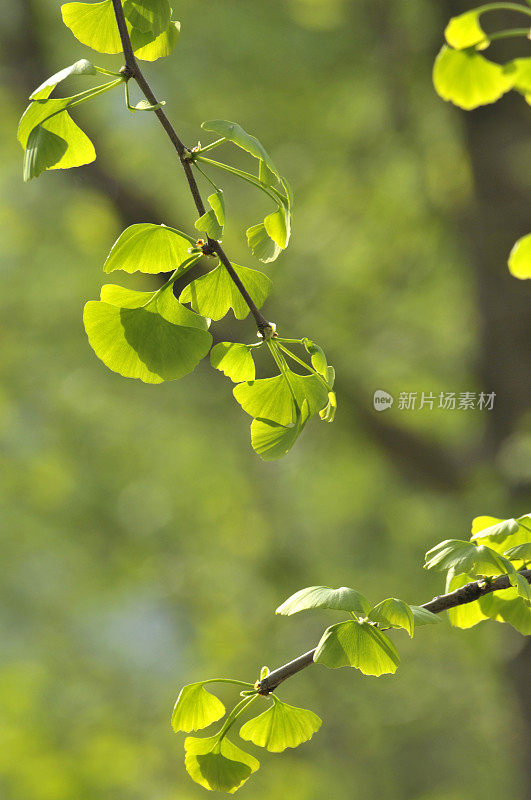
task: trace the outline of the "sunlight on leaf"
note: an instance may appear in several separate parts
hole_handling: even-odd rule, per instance
[[[203,215],[194,223],[197,230],[205,232],[210,238],[218,240],[222,238],[225,221],[225,207],[223,191],[219,190],[208,197],[208,201],[212,209]]]
[[[436,91],[445,100],[449,101],[466,110],[470,110],[482,105],[493,103],[512,87],[513,80],[500,65],[490,62],[474,50],[454,50],[444,45],[436,59],[433,71],[433,80]]]
[[[367,616],[371,610],[371,605],[365,596],[353,589],[346,587],[335,589],[323,586],[313,586],[300,590],[291,596],[277,608],[275,613],[283,615],[291,615],[306,610],[320,608],[351,612],[363,617]]]
[[[531,279],[531,233],[519,239],[514,245],[509,256],[508,262],[509,270],[514,277],[521,279]]]
[[[81,59],[53,75],[41,84],[30,96],[31,100],[47,98],[53,89],[61,82],[73,75],[96,75],[97,71],[92,63],[85,59]]]
[[[271,421],[283,426],[294,425],[299,418],[304,400],[308,403],[309,416],[313,416],[326,405],[328,394],[326,389],[320,379],[315,375],[302,376],[288,370],[289,381],[282,375],[239,384],[234,388],[233,393],[237,401],[247,413],[253,417]]]
[[[475,9],[464,13],[451,19],[444,32],[447,43],[453,48],[459,50],[474,47],[478,49],[483,49],[487,47],[490,41],[487,35],[481,27],[480,21],[481,9]]]
[[[376,622],[381,626],[389,627],[402,628],[406,630],[412,638],[414,631],[415,621],[413,612],[409,605],[403,601],[395,598],[388,598],[375,606],[371,611],[369,615],[370,620]]]
[[[189,732],[205,728],[225,715],[225,707],[218,698],[204,688],[204,684],[200,682],[187,685],[181,690],[172,714],[172,726],[175,731]]]
[[[311,711],[289,705],[273,697],[273,703],[271,707],[257,717],[246,722],[240,730],[240,737],[272,752],[283,752],[287,747],[294,748],[307,741],[318,731],[323,721]]]
[[[103,269],[107,274],[118,269],[132,274],[137,271],[153,274],[172,272],[190,258],[189,248],[195,244],[195,240],[185,234],[170,227],[148,223],[137,223],[125,229],[114,244],[105,262]]]
[[[385,674],[394,674],[401,660],[394,645],[388,637],[368,622],[353,620],[339,623],[328,628],[323,635],[317,647],[314,657],[314,662],[323,664],[330,668],[349,666],[359,669],[363,674],[378,676]]]
[[[210,354],[210,361],[212,366],[221,371],[235,383],[242,381],[252,381],[255,377],[255,364],[251,353],[252,349],[249,345],[238,343],[221,342],[213,347]]]
[[[182,291],[179,300],[183,303],[189,303],[199,313],[213,320],[218,320],[224,317],[231,308],[236,318],[242,321],[249,313],[249,307],[223,264],[219,264],[215,269],[191,282]],[[262,272],[237,265],[231,264],[257,307],[261,307],[271,291],[273,282]]]
[[[280,254],[282,250],[275,241],[272,240],[268,234],[264,223],[259,223],[247,229],[246,234],[249,247],[251,251],[258,259],[264,263],[268,263],[274,261]]]
[[[184,744],[186,753],[185,760],[185,767],[191,778],[206,789],[234,793],[249,777],[252,773],[259,769],[259,761],[235,745],[224,736],[221,740],[216,736],[205,738],[187,737]]]

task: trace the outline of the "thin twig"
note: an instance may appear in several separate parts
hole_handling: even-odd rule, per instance
[[[437,614],[450,609],[454,607],[470,603],[492,592],[510,588],[511,584],[508,575],[503,575],[491,579],[474,581],[450,593],[436,597],[430,601],[425,603],[420,607]],[[270,694],[282,682],[314,663],[313,658],[317,648],[316,647],[276,669],[257,684],[258,692],[263,695]],[[520,572],[531,584],[531,569],[527,569]]]
[[[114,12],[122,44],[125,61],[125,68],[123,72],[126,79],[133,78],[148,101],[152,105],[157,105],[158,101],[143,74],[135,57],[127,27],[121,0],[112,0]],[[189,156],[189,150],[182,141],[162,109],[158,108],[154,112],[168,136],[176,151],[186,176],[191,193],[197,210],[200,216],[206,212],[194,174]],[[254,318],[259,331],[262,335],[266,335],[272,330],[271,325],[259,310],[249,294],[224,251],[219,241],[212,239],[208,236],[208,246],[210,251],[217,254],[220,260],[227,270],[232,280],[240,292]]]

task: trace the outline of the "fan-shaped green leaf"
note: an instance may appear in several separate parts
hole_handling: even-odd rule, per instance
[[[180,296],[180,302],[190,303],[195,310],[213,320],[219,320],[232,308],[237,319],[243,319],[249,314],[249,309],[239,290],[223,264],[219,264],[215,269],[188,284],[183,290]],[[233,264],[234,269],[256,305],[260,307],[271,291],[272,283],[268,277],[262,272]]]
[[[214,346],[210,353],[210,361],[212,366],[221,371],[234,382],[254,380],[255,376],[255,366],[250,346],[242,343],[221,342]]]
[[[307,741],[318,731],[323,721],[311,711],[286,704],[273,697],[273,703],[271,707],[257,717],[250,720],[244,724],[240,730],[240,736],[245,740],[253,742],[257,746],[264,747],[271,752],[283,752],[287,747],[294,748]]]
[[[119,269],[131,274],[137,271],[153,274],[172,272],[185,262],[190,259],[189,248],[196,243],[193,238],[170,227],[148,223],[138,223],[130,226],[123,231],[113,246],[104,264],[104,271],[108,273]]]
[[[272,160],[267,152],[258,139],[245,131],[239,124],[225,120],[213,120],[204,122],[200,125],[203,129],[213,133],[230,141],[264,163],[273,175],[279,180],[282,179]]]
[[[489,575],[489,576],[514,572],[514,568],[507,559],[492,549],[484,545],[477,546],[473,543],[452,539],[443,541],[427,552],[425,556],[426,561],[424,568],[429,569],[446,570],[453,569],[456,574],[465,573],[475,575]]]
[[[187,737],[184,744],[186,753],[185,760],[185,766],[191,778],[206,789],[234,793],[259,767],[259,761],[236,746],[225,737],[221,738],[217,735],[212,737],[205,738]]]
[[[321,639],[314,655],[314,662],[323,664],[330,668],[349,666],[357,668],[364,674],[377,676],[395,672],[400,661],[398,653],[394,645],[386,635],[368,622],[353,620],[339,623],[328,628]]]
[[[512,78],[504,72],[503,67],[488,60],[474,50],[453,50],[444,45],[436,59],[433,72],[433,80],[436,91],[445,100],[450,101],[463,109],[468,110],[494,102],[512,87]]]
[[[270,214],[264,219],[264,225],[267,235],[274,241],[276,245],[282,249],[286,248],[289,242],[291,226],[289,211],[284,205],[279,205],[278,210]]]
[[[90,343],[96,354],[110,369],[127,377],[137,378],[147,383],[158,383],[179,378],[191,371],[209,350],[212,338],[206,329],[207,322],[176,301],[170,288],[156,297],[151,293],[135,292],[117,287],[103,287],[101,301],[92,301],[86,304],[84,314],[84,324]],[[142,306],[153,297],[151,305]]]
[[[531,605],[521,597],[516,597],[512,599],[499,598],[499,594],[507,594],[504,592],[489,596],[492,600],[492,604],[488,607],[489,613],[489,617],[501,622],[507,622],[523,635],[531,635]],[[481,602],[487,600],[487,598],[483,598]]]
[[[135,55],[139,59],[150,62],[152,62],[160,58],[170,55],[177,44],[180,34],[180,22],[172,20],[167,29],[152,40],[152,34],[137,33],[134,29],[131,32],[131,39]]]
[[[254,419],[251,425],[251,440],[252,446],[256,453],[265,461],[277,460],[285,456],[289,451],[302,432],[309,417],[307,401],[304,401],[301,413],[295,424],[288,426],[283,426],[268,420]]]
[[[522,517],[516,520],[514,519],[500,520],[496,518],[488,517],[480,517],[473,520],[472,530],[473,534],[471,539],[478,544],[487,544],[489,547],[497,552],[502,553],[510,547],[529,541],[531,525],[528,517]]]
[[[512,547],[503,554],[512,561],[517,560],[527,561],[531,560],[531,541]]]
[[[453,48],[460,50],[472,47],[479,49],[483,49],[489,45],[490,41],[488,37],[481,27],[480,20],[482,9],[473,9],[451,19],[448,24],[444,32],[447,43]]]
[[[531,104],[531,58],[520,58],[509,62],[504,67],[504,71],[511,79],[513,88],[524,96],[528,104]]]
[[[289,383],[284,375],[280,375],[270,378],[261,379],[240,384],[233,389],[233,394],[244,410],[253,417],[272,421],[284,426],[295,424],[300,416],[304,399],[308,404],[309,416],[313,416],[326,404],[328,395],[327,391],[320,379],[315,375],[301,376],[288,370]]]
[[[436,624],[440,622],[440,618],[435,614],[424,608],[420,606],[410,605],[410,608],[413,614],[414,620],[416,626],[420,626],[430,624]]]
[[[126,0],[122,3],[125,16],[133,28],[143,33],[151,32],[157,36],[165,31],[168,27],[170,23],[171,13],[170,5],[168,0]]]
[[[473,601],[473,602],[454,607],[448,610],[448,617],[452,626],[463,629],[467,629],[488,618],[488,614],[483,611],[481,601]],[[464,574],[456,575],[451,569],[448,573],[446,581],[446,592],[451,592],[462,587],[475,579],[474,576]]]
[[[208,197],[208,201],[212,209],[203,215],[195,222],[195,227],[200,231],[204,231],[211,239],[221,239],[225,222],[225,207],[223,191],[219,190]]]
[[[509,269],[513,276],[520,279],[531,279],[531,234],[527,234],[516,242],[513,247],[509,256],[508,263]]]
[[[508,576],[512,586],[516,588],[518,595],[528,602],[531,602],[531,587],[528,582],[526,578],[520,573],[516,571],[512,574]]]
[[[268,234],[264,223],[259,223],[247,229],[246,234],[249,247],[255,256],[264,263],[268,263],[276,260],[282,249],[276,242],[272,240]]]
[[[415,621],[413,612],[409,605],[403,601],[395,598],[388,598],[375,606],[371,611],[369,615],[370,620],[376,622],[381,626],[386,626],[405,629],[412,638],[414,631]]]
[[[30,99],[34,100],[47,98],[53,89],[61,82],[73,75],[95,75],[97,72],[93,64],[86,59],[82,59],[69,66],[61,70],[53,75],[45,81],[30,95]]]
[[[320,608],[351,612],[365,618],[371,611],[371,604],[362,594],[353,589],[346,587],[335,589],[323,586],[312,586],[298,591],[276,609],[276,614],[291,615],[304,610]]]
[[[38,176],[46,169],[65,169],[79,166],[90,163],[97,157],[92,142],[72,119],[65,110],[58,114],[33,127],[23,145],[25,149],[23,171],[23,176],[25,181]]]
[[[82,2],[72,2],[65,4],[61,7],[63,22],[80,42],[102,53],[116,54],[122,52],[122,46],[115,18],[111,0],[103,0],[103,2],[92,3]]]
[[[189,732],[205,728],[225,715],[225,707],[218,698],[206,690],[202,682],[187,685],[181,690],[172,714],[172,726],[175,731]]]
[[[68,148],[68,144],[64,139],[40,125],[39,125],[32,130],[28,139],[24,156],[23,169],[23,180],[26,182],[35,177],[37,177],[45,170],[54,168],[61,160]]]
[[[335,392],[331,391],[328,394],[328,402],[326,406],[319,413],[320,418],[324,421],[330,423],[334,421],[337,408],[337,401]],[[329,367],[329,370],[334,368]]]

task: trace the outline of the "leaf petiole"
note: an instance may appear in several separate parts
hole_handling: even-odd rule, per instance
[[[259,695],[257,693],[250,697],[245,697],[233,708],[222,727],[217,735],[218,737],[218,742],[222,742],[221,741],[228,731],[234,724],[237,718],[242,714],[244,710],[256,700]]]
[[[261,190],[277,203],[280,202],[285,206],[288,202],[287,198],[273,187],[268,186],[251,174],[221,162],[199,156],[195,160],[209,164],[230,173],[255,186]]]
[[[197,254],[185,261],[174,271],[170,277],[158,290],[154,292],[150,299],[140,307],[145,308],[152,304],[161,294],[179,278],[192,268],[200,259],[203,255]]]

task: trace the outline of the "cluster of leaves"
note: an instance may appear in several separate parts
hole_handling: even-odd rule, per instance
[[[517,58],[501,65],[481,54],[495,41],[513,37],[529,39],[531,32],[531,0],[527,0],[527,5],[510,2],[499,2],[489,3],[468,11],[450,20],[444,32],[446,41],[436,58],[433,70],[433,80],[436,91],[443,99],[451,102],[463,109],[469,110],[495,102],[512,89],[517,92],[531,105],[531,58]],[[526,234],[515,243],[508,258],[509,269],[516,278],[523,279],[531,278],[531,234]],[[490,12],[501,10],[509,11],[525,16],[528,26],[487,33],[482,26],[482,17]]]
[[[108,273],[118,270],[151,274],[171,273],[171,277],[158,291],[140,292],[109,284],[102,288],[100,300],[86,303],[83,320],[91,347],[107,367],[123,376],[151,383],[177,379],[192,371],[210,350],[213,340],[209,329],[212,320],[221,320],[231,309],[238,320],[243,320],[251,310],[233,276],[241,283],[258,310],[271,292],[272,282],[262,271],[217,260],[215,246],[222,241],[227,217],[224,193],[204,170],[228,172],[259,189],[273,202],[273,210],[260,222],[249,227],[245,233],[251,253],[263,263],[273,262],[288,245],[291,236],[293,197],[289,186],[258,139],[232,121],[215,120],[202,123],[202,129],[218,137],[213,142],[186,150],[186,159],[214,190],[208,198],[210,208],[196,220],[194,237],[168,226],[138,223],[127,228],[114,244],[103,268]],[[307,338],[285,339],[279,337],[272,322],[255,343],[221,342],[211,350],[211,364],[238,385],[233,389],[236,400],[252,418],[251,445],[264,460],[278,459],[288,452],[311,417],[319,413],[322,419],[331,422],[335,414],[334,373],[320,347]],[[93,161],[96,156],[93,144],[68,114],[72,108],[124,84],[126,105],[130,111],[157,111],[164,103],[130,105],[127,71],[112,73],[83,59],[50,77],[33,94],[19,124],[18,138],[24,150],[24,180],[36,177],[46,170],[76,167]],[[135,57],[151,61],[171,53],[177,41],[180,27],[173,19],[168,0],[120,0]],[[62,7],[63,21],[79,41],[100,53],[116,54],[123,51],[112,0],[95,3],[68,3]],[[258,161],[256,175],[209,157],[212,150],[224,144],[234,145]],[[64,98],[49,97],[58,84],[73,76],[94,76],[102,73],[114,79],[80,93]],[[254,353],[265,345],[279,374],[256,380]],[[178,300],[172,287],[206,254],[212,268],[185,286]],[[293,346],[308,357],[304,360],[293,350]],[[197,240],[197,231],[207,236]]]
[[[452,625],[466,629],[485,619],[507,622],[523,634],[531,634],[531,587],[521,571],[531,560],[531,514],[515,519],[500,519],[484,516],[473,519],[471,540],[444,540],[425,554],[425,569],[447,572],[446,591],[451,592],[479,579],[486,587],[493,576],[507,575],[512,587],[486,594],[479,599],[450,608],[448,615]],[[346,587],[335,589],[324,586],[311,586],[296,592],[277,608],[276,614],[288,616],[307,610],[326,609],[345,613],[347,618],[326,628],[314,651],[313,661],[331,668],[354,667],[365,675],[395,674],[400,661],[397,648],[385,631],[403,628],[412,638],[416,627],[439,622],[440,618],[423,606],[412,605],[392,596],[373,606],[360,591]],[[255,758],[224,738],[236,720],[260,695],[260,685],[270,672],[264,667],[260,679],[254,685],[230,679],[211,679],[183,687],[174,709],[171,723],[175,731],[191,732],[206,727],[224,717],[225,709],[220,700],[205,689],[206,684],[217,682],[231,683],[243,687],[242,700],[236,704],[218,733],[205,739],[190,737],[185,740],[185,766],[192,779],[208,789],[235,792],[260,765]],[[274,753],[307,741],[320,727],[321,721],[313,712],[287,705],[272,694],[266,694],[273,701],[268,710],[243,725],[240,730],[240,737]]]

